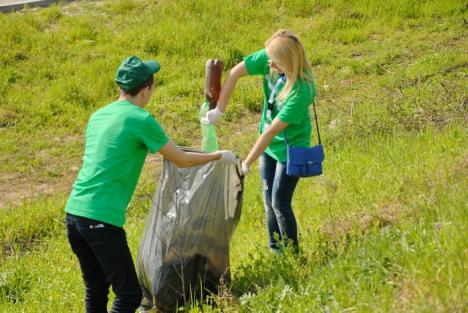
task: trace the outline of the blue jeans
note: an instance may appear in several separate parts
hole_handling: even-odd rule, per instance
[[[286,175],[286,168],[284,164],[277,161],[264,152],[260,160],[260,170],[264,193],[264,202],[269,238],[269,246],[272,250],[280,248],[280,243],[277,238],[285,245],[291,240],[295,253],[298,249],[297,222],[291,205],[293,194],[299,180],[299,178],[293,177]]]
[[[78,258],[83,276],[86,292],[85,304],[87,313],[107,313],[107,308],[109,288],[111,285],[116,296],[111,309],[110,313],[134,313],[141,302],[142,294],[129,248],[127,244],[126,235],[124,229],[119,227],[91,219],[73,215],[66,213],[66,223],[68,239],[72,249]]]

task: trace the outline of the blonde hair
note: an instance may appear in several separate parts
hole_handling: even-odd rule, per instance
[[[273,34],[265,43],[268,55],[272,62],[276,64],[286,76],[286,83],[279,95],[277,97],[280,101],[284,101],[291,92],[298,78],[298,77],[312,85],[313,81],[312,68],[306,57],[305,49],[296,35],[291,31],[283,29],[280,29]],[[276,74],[272,72],[271,75]]]

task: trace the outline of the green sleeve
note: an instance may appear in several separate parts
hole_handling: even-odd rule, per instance
[[[289,97],[286,101],[284,105],[276,117],[285,123],[292,124],[297,124],[301,122],[304,118],[304,117],[308,116],[308,108],[310,104],[303,98],[297,95]]]
[[[280,110],[277,116],[281,121],[290,124],[296,124],[300,123],[303,119],[305,117],[309,118],[309,107],[312,103],[314,99],[315,95],[315,84],[306,84],[302,83],[300,88],[295,87],[292,92],[287,98],[284,104]]]
[[[268,55],[267,57],[266,49],[262,49],[249,55],[244,58],[244,63],[247,70],[248,75],[262,75],[268,72],[269,72]]]
[[[140,135],[141,139],[147,147],[151,153],[155,153],[166,144],[169,140],[168,136],[167,136],[162,128],[156,120],[150,115],[144,120],[143,126],[139,135]]]

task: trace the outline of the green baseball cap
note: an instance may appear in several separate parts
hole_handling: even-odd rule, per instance
[[[125,91],[129,91],[134,89],[142,85],[152,74],[157,73],[160,69],[160,64],[156,61],[143,61],[136,56],[130,56],[124,60],[117,70],[115,78],[117,85]]]

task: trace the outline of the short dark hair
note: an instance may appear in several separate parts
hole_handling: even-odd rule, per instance
[[[147,87],[148,87],[151,89],[154,83],[154,76],[152,73],[145,82],[139,86],[130,90],[124,90],[121,88],[126,94],[130,94],[131,96],[135,96],[143,89]]]

